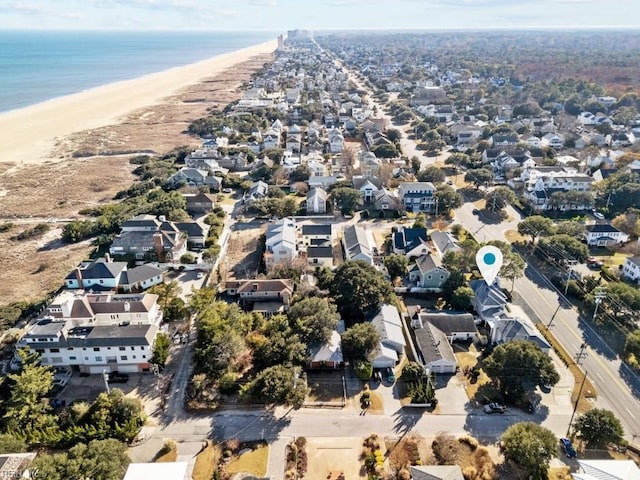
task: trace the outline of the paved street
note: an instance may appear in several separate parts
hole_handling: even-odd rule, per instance
[[[582,343],[587,342],[587,356],[582,362],[582,366],[597,389],[598,397],[597,406],[612,410],[622,422],[625,429],[625,438],[631,441],[634,436],[640,434],[640,379],[623,364],[592,327],[580,318],[576,310],[568,307],[561,307],[556,316],[551,328],[553,333],[560,342],[572,355],[578,352]],[[527,265],[524,277],[516,280],[514,289],[541,321],[547,322],[552,318],[560,302],[564,305],[568,304],[559,291],[531,265]],[[515,230],[521,217],[519,213],[510,206],[507,210],[509,221],[498,224],[484,224],[472,213],[473,205],[466,204],[455,212],[457,221],[474,233],[479,241],[498,240],[505,240],[504,231]]]

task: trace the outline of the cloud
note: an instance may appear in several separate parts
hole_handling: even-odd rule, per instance
[[[250,0],[248,4],[255,6],[277,6],[277,0]]]
[[[54,11],[31,2],[17,1],[0,1],[0,13],[16,14],[41,16],[42,15],[49,15],[56,12]]]

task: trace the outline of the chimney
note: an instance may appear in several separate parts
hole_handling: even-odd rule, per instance
[[[78,288],[82,289],[83,287],[83,279],[81,270],[78,266],[75,270],[75,276],[78,283]]]
[[[252,290],[253,292],[254,290],[254,292],[258,290],[258,285],[259,287],[258,283],[254,283],[252,287],[253,287]]]
[[[164,215],[160,215],[158,218],[160,222],[166,222],[166,216]]]
[[[111,263],[112,261],[112,260],[109,253],[107,252],[104,257],[106,263]]]
[[[158,232],[156,232],[153,236],[153,242],[154,248],[157,258],[160,262],[164,260],[164,251],[163,238],[162,233]]]
[[[127,301],[128,302],[124,302],[124,311],[126,312],[130,312],[130,303]]]

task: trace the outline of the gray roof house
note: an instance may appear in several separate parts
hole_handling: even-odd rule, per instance
[[[207,225],[192,221],[190,222],[179,222],[175,224],[176,228],[186,236],[189,247],[195,249],[200,249],[204,248],[210,227]]]
[[[503,313],[508,302],[507,297],[500,287],[499,278],[489,287],[483,279],[470,281],[470,288],[474,291],[474,296],[472,302],[474,308],[483,321],[487,321],[492,318],[499,316]]]
[[[431,232],[430,238],[439,256],[442,257],[449,251],[459,251],[461,247],[460,247],[456,238],[449,232],[444,232],[436,230]]]
[[[460,341],[464,341],[475,338],[478,333],[473,317],[470,313],[448,312],[428,312],[411,309],[409,310],[415,312],[411,318],[411,325],[415,328],[421,328],[428,323],[443,333],[449,342]]]
[[[100,258],[91,262],[84,262],[77,268],[67,275],[65,279],[65,287],[69,289],[104,290],[116,289],[122,283],[123,272],[127,271],[127,262],[112,262],[108,254],[106,258]]]
[[[451,346],[445,334],[428,322],[421,327],[414,329],[416,345],[421,362],[428,371],[434,373],[455,373],[457,366],[457,361]]]
[[[310,189],[307,193],[306,206],[307,213],[326,213],[327,209],[327,203],[328,195],[326,191],[321,188],[318,187]]]
[[[342,366],[344,360],[342,352],[341,340],[341,336],[339,332],[334,330],[326,343],[313,346],[309,349],[309,355],[307,361],[309,368],[338,368]]]
[[[344,229],[342,242],[346,261],[359,260],[364,261],[370,265],[374,265],[374,255],[377,248],[370,231],[355,225],[347,227]]]
[[[551,346],[535,327],[525,320],[515,317],[512,318],[506,317],[496,317],[487,321],[490,331],[490,340],[492,344],[502,344],[517,340],[526,340],[534,342],[537,345],[546,353],[550,352]]]
[[[459,465],[436,465],[434,466],[411,466],[411,476],[412,480],[465,480]]]
[[[402,320],[398,311],[394,305],[382,304],[377,314],[371,319],[371,323],[379,334],[382,343],[389,347],[394,349],[398,353],[402,353],[406,344],[402,329]]]
[[[195,214],[210,213],[215,206],[215,195],[201,192],[197,194],[184,194],[186,201],[186,208],[189,213]]]
[[[440,259],[433,255],[427,254],[421,256],[415,260],[415,264],[409,269],[409,281],[415,284],[418,288],[433,292],[440,292],[450,275],[449,271],[443,267]]]

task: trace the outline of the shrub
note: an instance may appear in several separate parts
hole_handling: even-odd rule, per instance
[[[220,380],[218,385],[218,389],[221,394],[233,394],[239,392],[239,385],[236,380],[236,375],[230,372],[224,374]]]
[[[397,477],[398,480],[410,480],[411,478],[410,471],[404,468],[398,472]]]
[[[373,367],[370,362],[362,361],[356,361],[354,369],[357,377],[361,380],[366,381],[370,379],[373,373]]]
[[[477,440],[474,438],[466,435],[461,437],[457,440],[462,444],[466,444],[467,445],[474,451],[478,448],[479,444]]]
[[[424,367],[416,362],[408,362],[402,369],[401,377],[408,380],[415,380],[419,379],[423,377],[425,373]]]
[[[197,260],[195,255],[194,255],[190,253],[184,253],[180,258],[180,262],[183,264],[195,264]]]
[[[453,435],[441,432],[437,434],[432,443],[432,451],[439,465],[451,465],[455,464],[458,455],[457,442]]]

